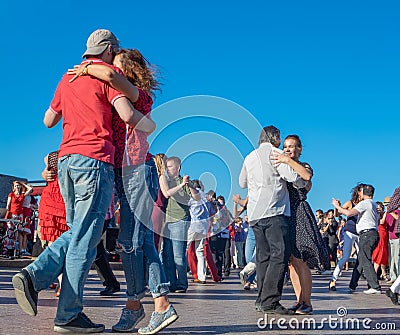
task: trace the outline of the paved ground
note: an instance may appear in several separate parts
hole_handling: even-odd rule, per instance
[[[242,290],[237,271],[233,271],[230,277],[219,283],[211,283],[204,285],[190,283],[187,294],[171,294],[170,298],[181,317],[161,334],[251,334],[255,333],[282,334],[400,334],[400,307],[394,306],[384,294],[368,296],[361,292],[366,288],[365,282],[361,282],[359,292],[347,295],[346,290],[351,272],[345,272],[337,283],[338,292],[329,292],[327,288],[329,276],[313,275],[313,300],[314,314],[310,316],[287,317],[277,321],[271,320],[271,315],[265,316],[255,311],[254,304],[256,292]],[[17,305],[11,283],[11,277],[19,269],[2,267],[0,263],[0,334],[55,334],[52,330],[57,301],[52,290],[42,291],[39,296],[38,314],[35,318],[24,314]],[[125,300],[124,293],[121,292],[110,298],[103,298],[98,293],[102,287],[95,271],[91,271],[84,293],[84,312],[96,322],[100,322],[106,325],[106,333],[111,333],[111,327],[118,319]],[[291,305],[294,300],[293,288],[286,285],[282,302],[286,306]],[[143,301],[147,317],[141,322],[140,326],[147,324],[153,307],[149,296]],[[125,285],[122,271],[116,270],[116,274],[124,289]],[[383,284],[384,290],[389,286]]]

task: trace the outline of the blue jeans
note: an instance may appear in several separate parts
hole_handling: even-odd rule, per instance
[[[29,265],[26,269],[31,276],[36,292],[47,288],[62,272],[63,278],[55,322],[58,325],[63,325],[76,318],[83,308],[83,289],[88,273],[96,255],[96,248],[101,239],[103,226],[106,212],[111,202],[114,178],[113,167],[109,164],[77,154],[60,157],[58,165],[58,177],[61,193],[64,199],[66,207],[66,221],[70,229],[59,237],[52,245],[44,250],[35,262]]]
[[[153,210],[154,202],[157,198],[159,185],[158,184],[158,174],[153,160],[150,160],[145,164],[127,167],[122,170],[116,170],[116,187],[120,202],[120,229],[118,238],[117,251],[121,253],[122,263],[127,285],[127,299],[137,301],[143,298],[146,289],[145,287],[148,279],[149,288],[154,298],[168,294],[169,290],[166,280],[161,261],[154,244],[154,235],[152,227],[151,216]]]
[[[170,222],[165,225],[162,248],[160,253],[164,267],[167,280],[170,283],[171,291],[182,289],[186,290],[188,286],[187,273],[187,265],[188,267],[186,250],[187,240],[187,233],[190,222],[186,221],[180,221],[176,222]]]
[[[245,257],[246,263],[247,263],[251,262],[256,263],[256,241],[254,233],[253,228],[249,226],[248,229],[245,246]],[[253,282],[256,278],[256,272],[254,272],[248,279],[249,282]]]

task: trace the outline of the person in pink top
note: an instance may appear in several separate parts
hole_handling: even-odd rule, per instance
[[[112,117],[114,108],[122,120],[130,126],[142,131],[150,133],[155,129],[155,123],[136,110],[125,96],[105,82],[90,76],[82,76],[70,83],[71,75],[65,74],[59,83],[49,108],[44,115],[44,126],[52,128],[62,120],[63,136],[59,151],[58,170],[59,187],[66,206],[66,221],[70,229],[64,233],[33,262],[14,276],[12,280],[17,301],[23,311],[32,316],[37,315],[38,292],[48,287],[61,272],[64,276],[55,320],[54,331],[59,332],[93,333],[104,331],[104,325],[92,322],[83,312],[83,291],[85,280],[96,255],[96,247],[101,238],[103,225],[107,209],[110,204],[114,182],[114,156],[115,148],[113,142]],[[119,47],[119,41],[110,30],[100,29],[93,32],[89,37],[86,44],[87,48],[83,55],[85,68],[92,63],[101,64],[116,70],[111,64]]]
[[[388,202],[387,207],[386,216],[389,217],[391,216],[393,218],[394,222],[390,219],[391,224],[389,224],[389,231],[392,231],[398,238],[400,233],[400,210],[399,212],[400,206],[400,187],[397,187],[393,193],[392,197],[387,197]],[[400,276],[399,272],[397,277],[389,289],[385,293],[387,297],[389,297],[394,305],[399,305],[399,300],[398,302],[400,291]]]
[[[400,245],[400,241],[399,237],[394,232],[396,219],[391,215],[386,215],[385,221],[386,221],[388,225],[389,243],[388,249],[389,257],[389,268],[390,272],[389,275],[390,279],[389,284],[393,284],[395,280],[400,273],[399,268],[399,259]],[[387,207],[390,203],[391,197],[384,197],[383,205]],[[396,215],[400,215],[400,210],[397,209],[392,212]]]

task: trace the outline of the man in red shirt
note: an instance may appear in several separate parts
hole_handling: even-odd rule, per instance
[[[58,174],[60,187],[66,206],[66,219],[70,230],[61,235],[53,244],[42,253],[38,259],[13,277],[13,283],[17,300],[21,308],[30,315],[37,315],[38,292],[48,287],[59,274],[63,273],[63,282],[55,322],[54,331],[59,332],[93,333],[104,331],[104,325],[93,323],[83,312],[83,287],[91,265],[96,255],[96,247],[100,240],[106,212],[111,200],[114,181],[114,173],[113,169],[115,149],[112,140],[112,112],[113,106],[124,122],[142,131],[151,132],[156,128],[154,122],[133,108],[128,99],[105,82],[90,76],[82,76],[72,83],[68,82],[73,76],[65,74],[59,84],[49,108],[45,113],[44,122],[47,127],[53,127],[63,118],[63,137],[59,152]],[[87,40],[87,49],[83,56],[88,59],[83,62],[87,64],[98,63],[112,67],[111,63],[116,52],[119,48],[119,42],[111,31],[100,29],[92,33]]]

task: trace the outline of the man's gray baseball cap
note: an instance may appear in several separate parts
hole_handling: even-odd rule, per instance
[[[87,48],[85,52],[82,56],[82,59],[90,55],[96,56],[102,54],[106,50],[109,45],[112,45],[114,49],[119,50],[119,41],[111,31],[104,29],[98,29],[89,36],[86,44]]]

